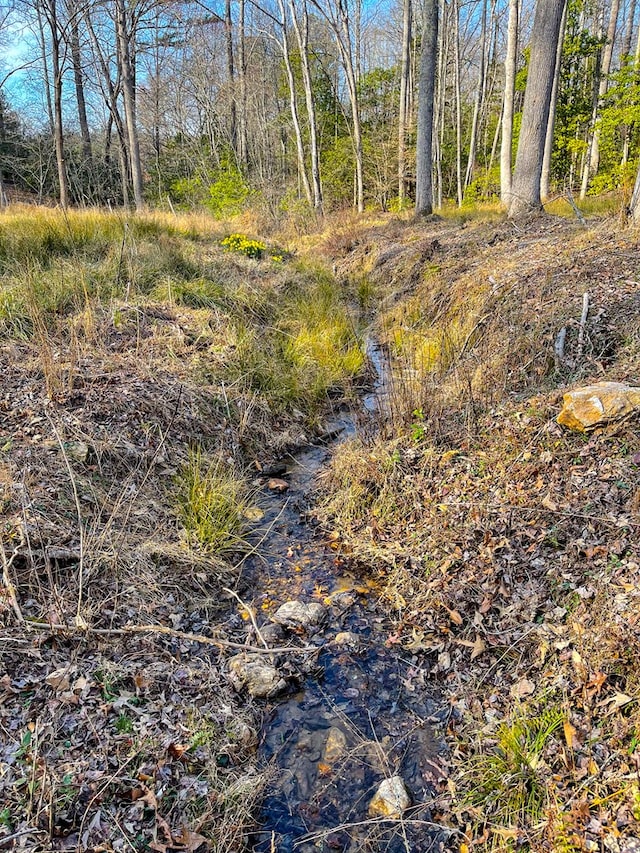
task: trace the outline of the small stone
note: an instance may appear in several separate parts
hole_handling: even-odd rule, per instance
[[[347,746],[347,740],[343,731],[339,727],[335,727],[330,728],[325,746],[323,759],[328,764],[332,764],[341,758],[345,751]]]
[[[380,785],[369,806],[369,814],[372,816],[379,816],[395,820],[400,819],[403,812],[410,806],[410,799],[403,780],[401,776],[395,776],[384,780]]]
[[[69,689],[70,682],[68,669],[64,668],[53,671],[48,674],[45,679],[46,683],[55,690],[59,692],[66,691]]]
[[[636,837],[631,836],[624,839],[621,848],[621,853],[640,853],[640,839]]]
[[[281,642],[285,634],[282,626],[275,623],[270,623],[260,627],[260,633],[267,644],[272,645],[276,645]]]
[[[234,687],[239,691],[245,688],[253,698],[271,698],[287,688],[287,683],[275,667],[271,665],[258,655],[243,654],[235,655],[229,662],[230,673],[229,678]]]
[[[358,644],[359,640],[358,636],[352,632],[348,631],[344,631],[338,633],[333,641],[338,645],[355,646]]]
[[[268,489],[277,493],[282,493],[286,492],[289,488],[289,483],[282,479],[278,478],[269,478],[267,485]]]
[[[73,461],[80,463],[86,463],[90,450],[89,445],[82,441],[70,441],[63,444],[64,450],[67,457]]]
[[[288,628],[302,628],[307,630],[311,627],[320,626],[326,615],[326,608],[322,605],[316,602],[306,603],[296,600],[284,602],[273,616],[273,621]]]

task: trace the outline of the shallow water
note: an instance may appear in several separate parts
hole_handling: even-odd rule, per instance
[[[395,644],[392,624],[378,598],[378,580],[351,567],[318,534],[307,515],[307,505],[317,475],[327,463],[332,447],[310,447],[286,461],[290,490],[282,496],[266,495],[264,527],[270,531],[260,547],[260,556],[247,561],[243,571],[245,589],[251,592],[254,608],[267,624],[269,615],[285,600],[321,601],[328,607],[328,620],[307,642],[318,645],[318,652],[293,691],[267,704],[260,740],[260,758],[275,769],[259,818],[261,828],[251,839],[251,849],[259,853],[310,853],[314,851],[423,851],[446,848],[446,839],[431,823],[431,808],[444,774],[438,761],[443,748],[437,732],[449,714],[426,681],[427,674],[419,660]],[[395,774],[403,777],[413,803],[402,822],[369,818],[368,806],[381,780]],[[373,344],[367,349],[378,373],[376,387],[363,401],[365,418],[384,406],[385,357]],[[337,414],[327,426],[328,433],[339,432],[333,444],[354,433],[364,414],[345,410]],[[340,631],[354,634],[351,644],[335,643]]]

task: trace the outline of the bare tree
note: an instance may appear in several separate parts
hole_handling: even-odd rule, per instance
[[[540,193],[540,185],[547,127],[550,109],[557,45],[559,37],[561,21],[566,0],[537,0],[532,33],[528,79],[525,94],[521,129],[510,197],[509,216],[514,217],[542,208]]]
[[[126,4],[126,0],[115,0],[115,13],[118,63],[121,76],[122,91],[124,106],[125,122],[128,144],[129,161],[131,172],[134,200],[136,209],[140,210],[144,207],[143,180],[136,112],[136,105],[134,71],[132,56],[135,31]]]
[[[416,159],[416,215],[431,215],[433,208],[432,153],[433,135],[435,83],[437,60],[438,26],[439,11],[438,0],[424,0],[422,42],[418,88],[418,109]]]
[[[555,66],[550,108],[547,124],[541,181],[541,197],[543,201],[549,197],[551,166],[551,162],[553,150],[554,134],[557,102],[560,79],[564,33],[566,23],[567,7],[565,6],[562,19],[556,54]]]
[[[597,95],[594,99],[594,103],[589,142],[583,170],[580,198],[585,198],[588,189],[590,178],[598,172],[600,154],[599,149],[599,134],[598,117],[600,109],[608,88],[608,76],[610,72],[619,10],[620,0],[612,0],[606,37],[601,60],[595,80],[597,87]]]
[[[300,54],[301,68],[309,127],[312,183],[313,187],[313,201],[315,210],[322,211],[323,197],[320,170],[320,154],[315,102],[309,57],[309,18],[306,0],[302,0],[302,21],[299,20],[295,0],[289,0],[289,8]]]
[[[403,0],[403,16],[402,39],[401,66],[399,105],[398,138],[398,197],[401,202],[405,198],[406,178],[405,174],[406,164],[406,138],[409,113],[410,56],[412,33],[411,34],[412,11],[411,0]]]
[[[509,8],[506,57],[505,62],[505,84],[503,100],[501,153],[500,158],[501,192],[501,202],[508,207],[510,200],[512,177],[512,160],[515,82],[518,44],[519,0],[509,0]]]

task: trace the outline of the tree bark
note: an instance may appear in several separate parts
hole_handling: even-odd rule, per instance
[[[92,148],[84,90],[84,73],[82,65],[78,20],[78,14],[75,8],[70,8],[70,48],[73,68],[76,99],[82,146],[83,157],[90,171],[92,160]]]
[[[289,102],[296,143],[298,166],[298,172],[308,204],[312,205],[312,195],[306,167],[304,147],[297,102],[295,78],[290,58],[288,38],[287,15],[284,4],[284,0],[278,0],[278,5],[281,17],[282,41],[279,42],[283,55],[289,90]]]
[[[485,91],[486,65],[487,15],[487,0],[482,0],[481,25],[480,50],[480,63],[475,95],[468,155],[464,183],[464,189],[472,182],[476,163],[476,149],[480,118],[483,106]]]
[[[309,127],[310,140],[311,168],[314,208],[318,211],[322,211],[323,197],[320,169],[320,158],[316,112],[309,58],[309,21],[306,0],[302,0],[302,27],[300,25],[294,0],[289,0],[289,4],[294,30],[300,51],[301,67]]]
[[[401,203],[405,197],[406,185],[406,178],[405,174],[406,164],[406,141],[408,110],[408,100],[410,65],[411,31],[411,19],[412,13],[411,0],[403,0],[403,22],[399,108],[398,149],[398,198]]]
[[[541,181],[541,196],[542,200],[546,200],[549,196],[550,186],[551,160],[553,151],[554,132],[559,82],[561,69],[564,32],[566,23],[567,7],[565,6],[562,19],[556,54],[556,59],[553,83],[549,116],[547,124]]]
[[[521,129],[510,197],[509,216],[513,218],[542,208],[540,193],[540,184],[555,67],[555,59],[562,17],[566,0],[537,0],[533,26],[528,79],[525,94]]]
[[[238,152],[237,125],[237,111],[235,87],[234,53],[233,46],[233,27],[231,11],[231,0],[225,0],[225,37],[226,49],[227,71],[230,89],[230,138],[231,146],[237,157],[239,156]]]
[[[608,88],[608,76],[610,72],[619,9],[620,0],[612,0],[606,37],[599,73],[598,89],[592,119],[592,130],[587,157],[585,159],[580,197],[582,200],[586,195],[590,179],[597,173],[600,160],[598,115]]]
[[[144,208],[143,181],[138,131],[137,124],[133,69],[131,59],[131,44],[132,34],[129,30],[127,17],[126,0],[116,0],[116,27],[118,50],[118,57],[121,75],[129,158],[135,206],[138,211]]]
[[[434,105],[436,66],[437,62],[438,21],[439,16],[438,0],[425,0],[423,10],[423,27],[418,88],[418,105],[416,163],[416,204],[415,209],[417,215],[430,215],[433,209],[432,158]]]
[[[518,42],[518,36],[519,0],[509,0],[509,9],[507,43],[507,51],[505,61],[505,85],[503,103],[501,153],[500,154],[501,198],[502,203],[508,207],[510,202],[512,175],[513,122],[514,116],[515,83]]]

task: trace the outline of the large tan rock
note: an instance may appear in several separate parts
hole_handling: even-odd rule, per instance
[[[640,410],[640,388],[614,382],[602,382],[576,389],[565,394],[563,398],[563,407],[557,418],[559,424],[575,431],[585,432],[600,426],[619,421]]]

